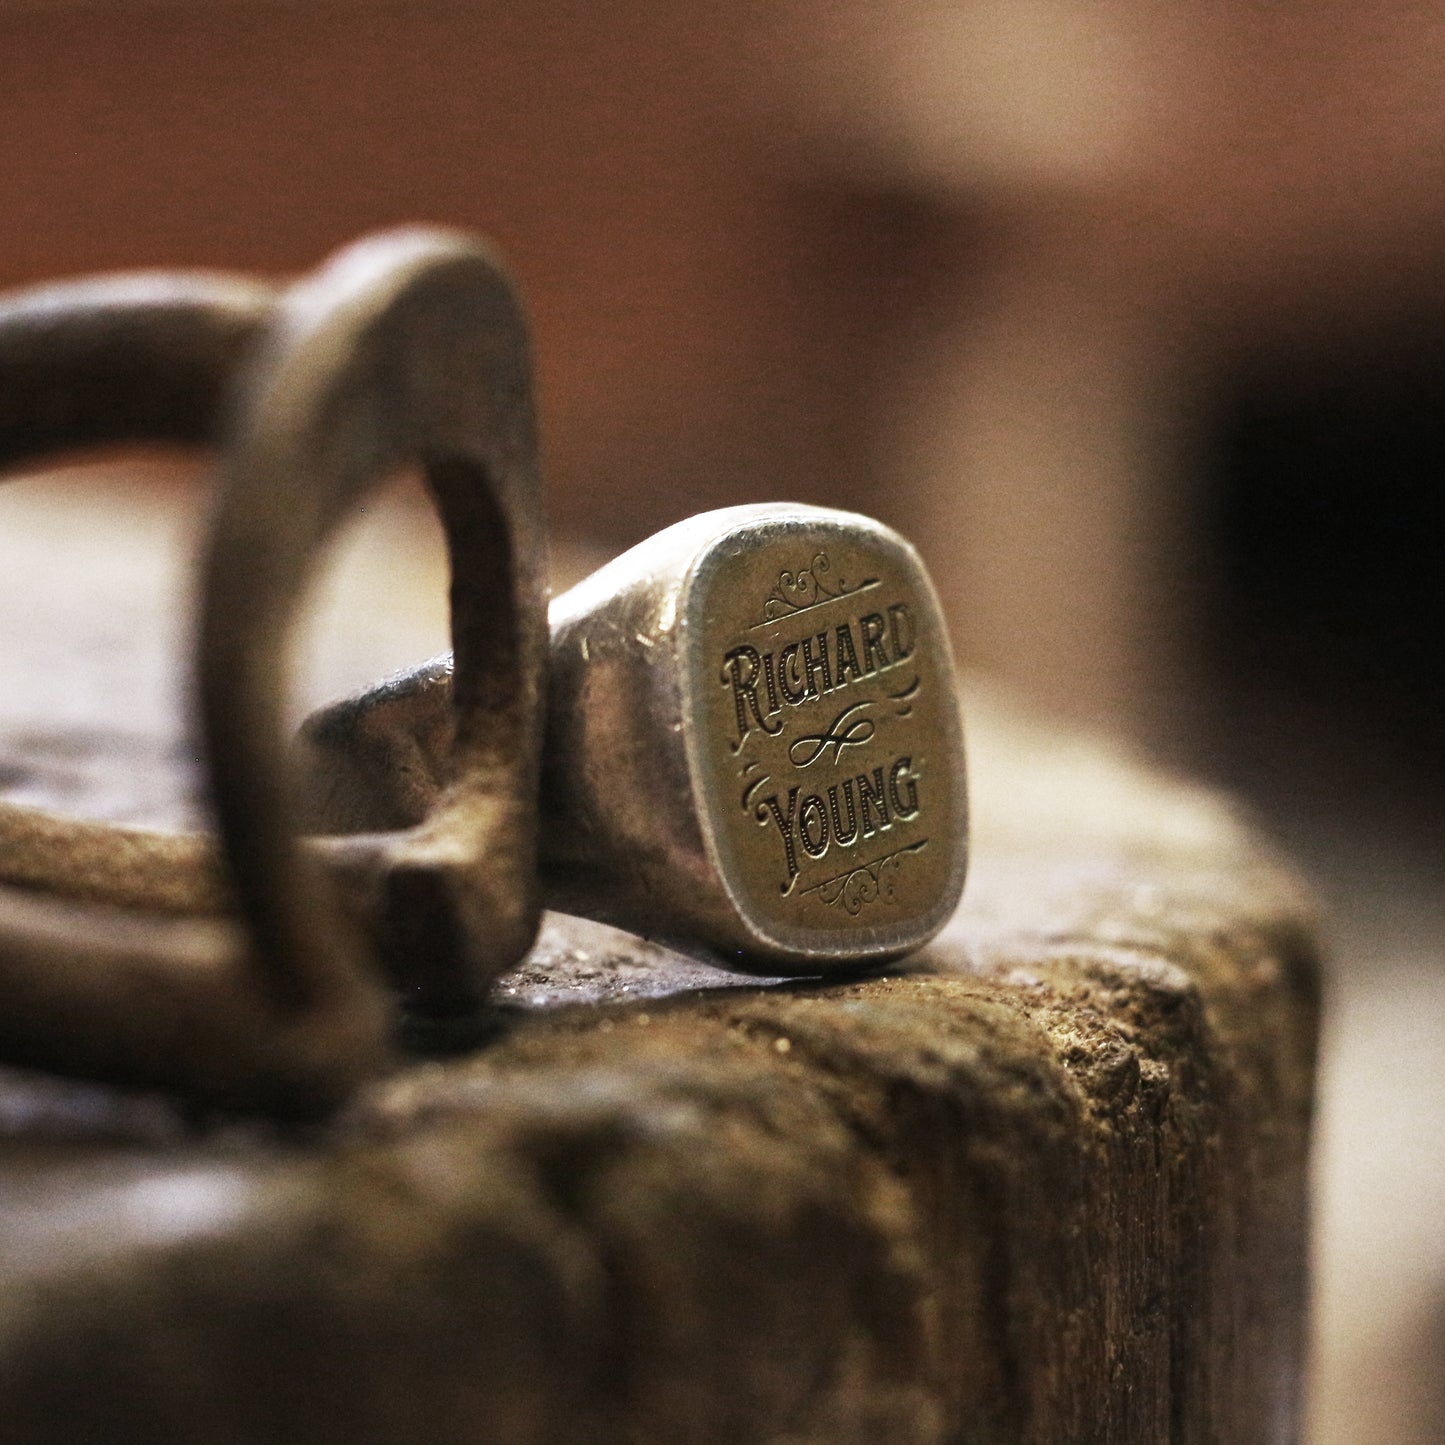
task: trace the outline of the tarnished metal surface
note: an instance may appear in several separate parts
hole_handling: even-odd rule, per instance
[[[525,327],[511,287],[492,259],[471,240],[423,232],[362,242],[287,295],[247,387],[238,431],[222,454],[223,489],[202,577],[203,608],[198,649],[201,718],[209,744],[211,784],[232,884],[270,959],[335,949],[336,909],[320,909],[290,840],[297,820],[281,708],[287,630],[322,544],[365,491],[408,462],[420,460],[446,534],[452,570],[453,736],[440,787],[426,814],[398,831],[339,839],[323,856],[413,1010],[446,1014],[475,1009],[495,975],[522,955],[534,937],[541,910],[536,877],[536,809],[546,645],[545,558]]]
[[[534,847],[545,634],[544,561],[525,331],[511,288],[490,254],[467,236],[417,230],[361,242],[277,299],[266,288],[224,278],[146,277],[45,288],[0,307],[0,458],[11,464],[62,446],[153,437],[220,442],[222,487],[202,568],[198,677],[201,728],[219,825],[219,868],[205,839],[100,827],[11,805],[0,809],[0,992],[0,1054],[8,1060],[113,1080],[164,1085],[221,1105],[308,1114],[331,1106],[389,1057],[395,1018],[381,979],[388,971],[414,1009],[442,1014],[474,1007],[495,974],[527,950],[539,919]],[[421,462],[443,521],[453,564],[454,735],[428,810],[404,829],[299,849],[280,713],[288,628],[320,546],[368,488],[409,462]],[[196,916],[231,898],[235,919]]]
[[[550,707],[543,785],[543,869],[549,905],[654,935],[710,945],[736,963],[773,972],[810,973],[896,956],[926,943],[953,913],[962,888],[967,854],[967,809],[962,742],[951,656],[932,588],[913,548],[880,523],[853,514],[789,504],[728,508],[683,521],[618,558],[552,604]],[[307,823],[321,829],[376,827],[421,808],[445,738],[448,678],[444,659],[311,719],[302,731],[315,787]]]

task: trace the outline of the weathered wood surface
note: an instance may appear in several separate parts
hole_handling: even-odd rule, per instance
[[[1283,1442],[1295,1439],[1304,1342],[1307,1147],[1316,1023],[1316,964],[1308,905],[1286,872],[1221,802],[1099,749],[1040,730],[977,695],[968,704],[976,818],[973,869],[962,914],[938,943],[900,969],[830,984],[759,984],[593,925],[553,918],[537,951],[503,983],[495,1038],[473,1055],[419,1066],[374,1086],[343,1121],[307,1137],[186,1120],[166,1104],[9,1072],[0,1085],[0,1440],[38,1442],[427,1442],[837,1445],[930,1442]]]

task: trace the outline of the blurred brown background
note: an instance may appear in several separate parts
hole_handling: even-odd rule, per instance
[[[1160,3],[1149,0],[745,0],[729,8],[688,0],[537,0],[527,5],[12,0],[0,14],[0,285],[139,265],[299,271],[363,229],[417,219],[484,229],[507,253],[534,315],[548,488],[562,574],[703,506],[783,496],[869,510],[915,537],[938,579],[964,660],[992,669],[1037,705],[1240,787],[1317,875],[1337,921],[1320,1140],[1318,1343],[1312,1445],[1445,1439],[1445,1044],[1445,870],[1441,859],[1445,487],[1445,10],[1395,0]],[[76,492],[28,481],[0,500],[1,640],[53,625],[63,654],[67,596],[111,586],[123,625],[167,626],[173,607],[136,601],[120,550],[167,543],[195,488],[140,486],[134,462]],[[385,524],[434,542],[403,501]],[[58,668],[49,716],[85,681]]]

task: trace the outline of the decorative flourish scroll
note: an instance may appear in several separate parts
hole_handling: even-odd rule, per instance
[[[744,788],[741,799],[741,809],[746,813],[751,813],[753,795],[770,781],[769,775],[761,770],[761,765],[754,760],[747,762],[739,772],[739,777],[744,780]]]
[[[872,705],[873,699],[866,699],[842,709],[823,733],[799,736],[789,747],[789,757],[795,766],[802,768],[810,766],[832,748],[834,765],[838,762],[843,749],[848,746],[861,745],[872,738],[876,729],[872,718],[854,717],[845,729],[842,724],[854,714]]]
[[[840,905],[849,916],[857,916],[865,906],[877,902],[891,904],[896,901],[896,874],[905,856],[918,851],[926,846],[929,839],[925,838],[801,891],[803,896],[816,893],[823,904],[831,907]]]
[[[775,586],[763,604],[761,621],[755,624],[751,630],[758,630],[779,620],[878,586],[879,578],[867,578],[859,583],[851,585],[841,578],[834,581],[829,577],[832,567],[827,552],[817,552],[807,567],[780,572]]]

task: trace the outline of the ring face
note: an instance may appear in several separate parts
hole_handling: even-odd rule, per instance
[[[800,957],[856,959],[901,952],[927,941],[951,915],[961,893],[966,862],[967,810],[962,740],[951,655],[935,595],[917,555],[897,534],[866,518],[798,507],[732,530],[698,557],[687,579],[681,613],[688,760],[708,824],[707,846],[737,913],[761,950]]]

